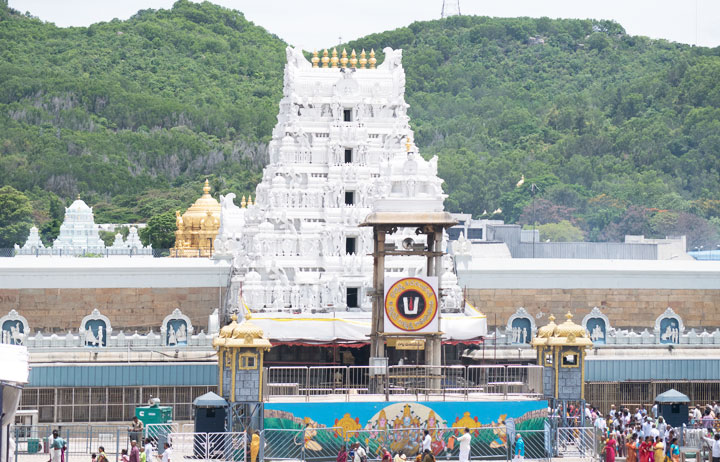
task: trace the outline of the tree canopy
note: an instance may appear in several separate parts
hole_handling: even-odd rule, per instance
[[[409,116],[422,154],[439,156],[439,174],[445,181],[446,209],[480,216],[483,210],[502,209],[500,217],[510,222],[530,223],[531,184],[539,187],[535,199],[553,223],[567,221],[591,240],[617,239],[621,232],[641,230],[659,238],[665,233],[689,233],[691,246],[717,242],[720,217],[720,50],[628,35],[620,25],[611,21],[456,16],[440,20],[420,22],[339,45],[357,49],[402,48]],[[79,193],[93,207],[99,222],[135,222],[188,206],[196,198],[203,176],[211,176],[215,193],[250,194],[259,180],[281,95],[285,44],[276,36],[246,20],[241,13],[211,4],[178,0],[170,10],[142,10],[127,21],[114,20],[85,27],[59,28],[0,5],[0,171],[4,172],[0,184],[13,186],[31,199],[34,220],[47,240],[53,230],[51,204],[58,200],[67,203]],[[523,186],[515,187],[522,174],[527,178]]]

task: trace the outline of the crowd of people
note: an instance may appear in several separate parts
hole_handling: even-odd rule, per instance
[[[349,450],[346,446],[342,446],[337,456],[336,462],[367,462],[368,458],[367,453],[360,443],[356,442],[349,446]],[[459,453],[458,457],[460,462],[470,462],[470,456],[472,436],[469,428],[465,428],[460,437],[453,437],[453,445],[458,444]],[[436,462],[435,456],[432,450],[432,439],[428,430],[424,430],[418,453],[413,462]],[[407,462],[408,458],[406,454],[402,451],[397,452],[394,457],[388,449],[384,446],[379,448],[379,453],[381,457],[381,462]],[[525,454],[524,441],[518,432],[515,436],[515,442],[513,448],[513,460],[516,462],[523,462]]]
[[[625,457],[628,462],[679,462],[681,433],[683,429],[671,427],[660,414],[658,404],[653,405],[648,412],[643,405],[633,410],[626,407],[618,408],[613,405],[605,416],[597,409],[588,404],[583,411],[569,405],[566,417],[576,421],[580,416],[580,412],[584,412],[586,426],[588,421],[598,430],[602,438],[601,451],[606,462],[614,462],[616,457]],[[700,405],[691,408],[688,428],[702,430],[703,438],[710,448],[713,462],[720,462],[720,433],[714,424],[720,417],[720,403],[713,402],[704,406]]]

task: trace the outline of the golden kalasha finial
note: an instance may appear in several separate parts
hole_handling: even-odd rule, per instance
[[[571,321],[573,317],[572,313],[568,311],[568,312],[565,316],[568,321]]]
[[[406,152],[410,152],[412,148],[412,142],[410,137],[408,135],[406,138]]]
[[[329,60],[327,48],[323,51],[323,55],[321,60],[323,69],[324,68],[328,68],[328,66]]]
[[[318,54],[317,50],[314,50],[313,53],[311,61],[312,63],[312,67],[314,68],[318,68],[318,64],[320,60],[318,56]]]
[[[241,202],[241,208],[245,208],[247,204],[246,198],[243,194]]]
[[[351,57],[349,61],[351,66],[351,68],[356,68],[358,60],[356,54],[355,50],[353,49],[351,53]]]
[[[254,205],[253,204],[251,195],[248,196],[248,201],[247,205],[250,206]]]
[[[210,188],[208,179],[206,179],[205,182],[203,189],[204,194],[209,194],[210,192]]]
[[[340,60],[341,68],[346,68],[348,62],[347,53],[345,49],[343,49]]]
[[[339,61],[337,52],[336,48],[333,48],[332,55],[330,61],[332,69],[333,68],[337,68],[338,66],[338,61]]]
[[[362,49],[360,56],[359,64],[361,69],[365,69],[367,61],[366,56],[366,54],[364,49]]]
[[[370,69],[375,69],[375,67],[377,60],[375,57],[375,54],[374,49],[371,49],[370,55],[370,59],[368,60]]]

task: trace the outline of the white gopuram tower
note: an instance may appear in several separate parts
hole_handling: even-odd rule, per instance
[[[401,62],[402,51],[386,48],[384,62],[377,66],[374,52],[359,55],[324,51],[321,58],[316,52],[310,63],[299,50],[288,47],[283,91],[278,118],[269,147],[269,163],[256,190],[255,204],[242,198],[242,208],[233,205],[233,194],[221,198],[221,227],[215,243],[215,258],[233,258],[234,266],[231,288],[232,309],[249,309],[259,314],[253,320],[262,324],[262,316],[335,317],[342,311],[344,318],[369,318],[372,305],[369,290],[372,285],[372,230],[359,226],[371,211],[401,205],[405,211],[442,211],[444,196],[437,174],[437,158],[425,161],[415,149],[404,97],[405,77]],[[443,312],[461,312],[462,294],[452,270],[451,257],[446,257],[441,289]],[[417,275],[424,270],[425,258],[389,259],[385,268],[388,276]],[[394,234],[390,245],[419,245],[411,230]],[[271,338],[276,338],[277,330],[264,324]],[[236,306],[241,299],[246,307]]]
[[[57,251],[61,251],[65,254],[100,253],[105,253],[105,245],[99,235],[99,226],[95,223],[92,208],[78,197],[66,210],[64,220],[60,227],[59,235],[53,244],[53,250]]]

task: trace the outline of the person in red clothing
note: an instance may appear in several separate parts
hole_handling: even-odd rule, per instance
[[[384,447],[381,447],[382,461],[380,462],[392,462],[392,456],[390,452]]]
[[[348,456],[347,454],[345,445],[343,445],[340,449],[336,459],[336,462],[348,462]]]
[[[605,462],[615,462],[616,450],[617,446],[617,442],[614,438],[612,432],[607,440],[606,440],[604,449],[605,457]]]
[[[640,462],[649,462],[649,458],[653,451],[651,448],[652,444],[649,441],[650,437],[648,436],[639,446],[639,450]]]

